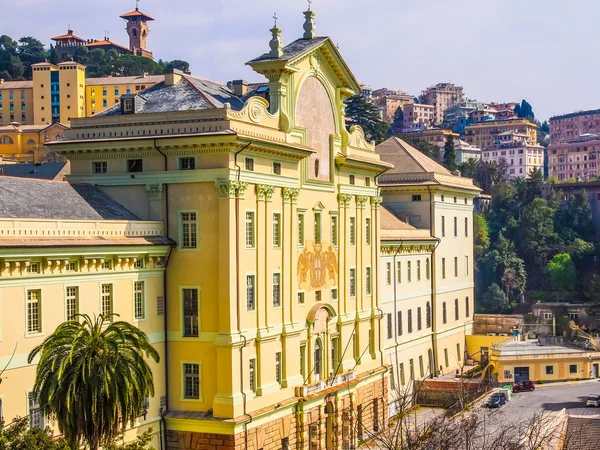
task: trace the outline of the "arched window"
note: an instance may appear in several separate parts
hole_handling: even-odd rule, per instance
[[[431,326],[431,308],[429,300],[426,304],[426,328],[432,327]]]
[[[35,145],[35,141],[32,139],[30,139],[27,141],[27,145]]]
[[[4,144],[14,144],[14,142],[10,136],[3,136],[1,139],[1,143]]]
[[[319,381],[321,379],[322,369],[322,347],[321,340],[317,339],[315,342],[314,355],[314,375],[315,381]]]

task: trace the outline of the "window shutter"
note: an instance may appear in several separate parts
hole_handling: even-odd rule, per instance
[[[157,315],[159,316],[163,316],[165,312],[165,307],[164,296],[157,296]]]

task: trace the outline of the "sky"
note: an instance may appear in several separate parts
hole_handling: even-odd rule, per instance
[[[600,108],[600,89],[596,86],[600,67],[600,40],[597,36],[597,19],[600,15],[600,0],[312,0],[318,36],[331,36],[358,80],[375,88],[385,87],[405,90],[416,95],[429,86],[439,82],[450,82],[463,86],[466,97],[486,102],[530,101],[539,120],[574,111]],[[159,60],[183,59],[190,62],[193,75],[225,82],[234,79],[263,80],[244,63],[269,50],[270,30],[276,11],[284,45],[302,37],[303,13],[309,3],[305,0],[140,0],[140,9],[155,19],[150,25],[149,48]],[[128,45],[124,21],[117,16],[135,8],[135,0],[1,0],[3,13],[0,22],[0,33],[16,39],[22,36],[34,36],[49,46],[51,36],[63,34],[69,26],[81,37],[101,39],[108,30],[112,41]]]

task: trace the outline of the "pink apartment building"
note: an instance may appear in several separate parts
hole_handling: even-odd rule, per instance
[[[422,92],[419,98],[421,104],[426,104],[434,106],[434,115],[433,119],[434,123],[442,123],[444,120],[444,114],[445,110],[463,102],[464,98],[463,88],[450,83],[439,83],[428,88]]]
[[[600,134],[584,134],[573,140],[564,142],[550,144],[548,151],[548,172],[549,176],[556,176],[560,182],[572,178],[582,181],[588,181],[598,178],[599,171],[598,160],[598,156],[600,153]]]
[[[372,100],[380,109],[382,113],[382,120],[389,122],[393,122],[395,113],[398,108],[402,108],[404,111],[404,105],[414,104],[414,97],[410,94],[408,92],[383,88],[384,89],[379,89],[372,92]]]
[[[551,117],[549,121],[550,131],[550,143],[555,144],[562,142],[573,141],[577,139],[582,135],[593,134],[600,134],[600,110],[591,110],[589,111],[582,111],[563,115]]]
[[[432,105],[422,104],[408,104],[403,107],[404,115],[404,131],[422,130],[431,126],[434,121],[434,108]]]

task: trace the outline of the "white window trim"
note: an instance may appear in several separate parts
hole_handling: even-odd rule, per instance
[[[332,247],[337,249],[339,246],[339,236],[340,226],[339,213],[336,211],[330,211],[330,243]],[[333,237],[334,239],[333,226],[334,217],[335,217],[336,223],[336,227],[337,235],[335,236],[337,240],[337,241],[334,245]]]
[[[203,397],[203,361],[180,360],[180,388],[181,386],[180,395],[180,401],[183,402],[200,403],[204,402]],[[185,398],[185,379],[184,364],[197,364],[199,367],[199,398],[197,399]]]
[[[201,306],[202,292],[200,285],[178,285],[179,293],[179,304],[180,312],[179,316],[180,328],[180,338],[184,341],[199,339],[202,332],[202,310]],[[198,337],[190,336],[184,336],[184,305],[183,290],[185,289],[196,289],[198,292]]]
[[[241,231],[243,236],[243,240],[244,248],[248,250],[257,249],[257,214],[256,209],[245,209],[243,215],[243,226]],[[246,219],[247,213],[253,213],[253,245],[251,246],[246,245]]]
[[[198,209],[185,209],[177,211],[178,241],[177,251],[198,251],[200,248],[199,222],[200,217]],[[196,213],[196,247],[182,247],[183,239],[183,224],[181,218],[182,213]]]
[[[304,243],[306,239],[306,209],[296,209],[295,226],[295,239],[297,248],[302,249],[305,245]],[[302,229],[303,233],[303,241],[304,242],[300,243],[300,232],[298,228],[298,216],[303,215],[303,225]]]
[[[70,320],[68,318],[67,297],[67,288],[69,288],[74,287],[78,289],[78,312],[80,309],[80,300],[81,286],[80,284],[72,283],[65,282],[64,287],[63,285],[64,295],[64,320],[66,321]]]
[[[37,337],[44,336],[44,330],[45,330],[43,318],[43,303],[44,295],[43,290],[41,286],[37,289],[30,287],[24,287],[24,313],[24,322],[25,338],[33,338]],[[39,290],[41,298],[39,308],[39,320],[41,332],[28,332],[28,316],[27,291]]]
[[[282,308],[283,300],[282,296],[283,298],[282,292],[283,294],[282,283],[282,274],[281,270],[274,270],[273,272],[272,270],[271,281],[271,306],[276,309],[278,309]],[[278,306],[274,305],[272,296],[273,292],[273,279],[275,274],[279,274],[279,304]],[[255,291],[256,289],[256,281],[255,283]],[[255,304],[255,308],[256,310],[256,306]]]
[[[106,175],[110,173],[109,167],[108,160],[98,160],[96,161],[91,161],[90,164],[90,174],[95,175]],[[94,169],[94,164],[96,163],[106,163],[107,171],[103,173],[104,172],[95,172]]]
[[[257,283],[258,279],[255,271],[245,272],[242,282],[242,286],[244,287],[243,294],[243,298],[245,307],[244,311],[248,313],[256,313],[257,309],[257,301],[258,303],[257,294]],[[254,309],[247,309],[247,276],[254,276]],[[306,297],[305,300],[306,303]]]
[[[132,314],[132,322],[144,322],[148,320],[147,295],[147,291],[146,280],[141,279],[132,280],[132,307],[133,305]],[[135,318],[135,283],[140,282],[142,283],[142,302],[143,310],[144,314],[142,318]]]
[[[280,210],[273,210],[271,214],[272,219],[271,228],[271,233],[273,233],[273,225],[275,216],[278,215],[279,217],[279,244],[276,245],[273,238],[274,237],[272,234],[271,239],[272,247],[275,249],[281,249],[283,246],[283,237],[284,233],[283,224],[284,220],[283,219],[283,212]],[[255,220],[256,223],[256,217]]]
[[[347,283],[348,287],[348,296],[351,298],[357,298],[358,283],[357,281],[358,279],[356,267],[353,266],[348,268],[348,279]],[[352,270],[354,270],[354,294],[351,293],[351,277],[350,275]]]
[[[99,302],[99,313],[102,314],[103,303],[102,296],[102,285],[111,285],[111,294],[112,314],[116,313],[115,312],[115,296],[114,281],[106,281],[106,282],[102,281],[98,282]],[[115,321],[115,317],[112,316],[109,323],[105,321],[105,326],[107,326]]]

